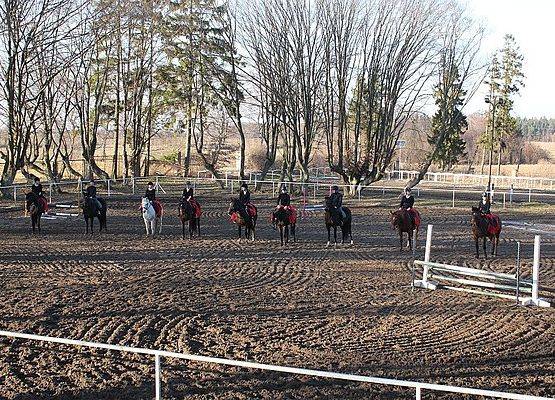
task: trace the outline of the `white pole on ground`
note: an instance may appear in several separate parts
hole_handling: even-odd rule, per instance
[[[157,400],[161,400],[161,396],[160,371],[160,357],[157,353],[155,356],[155,399]]]

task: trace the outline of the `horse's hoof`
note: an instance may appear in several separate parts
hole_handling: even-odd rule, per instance
[[[350,243],[352,245],[354,245],[354,241],[352,239]]]

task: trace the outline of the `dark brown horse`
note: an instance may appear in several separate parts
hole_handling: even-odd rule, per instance
[[[182,236],[185,240],[185,226],[188,221],[189,238],[192,239],[195,232],[196,232],[199,238],[201,236],[200,221],[200,217],[195,217],[195,210],[191,203],[187,201],[183,200],[179,206],[179,218],[182,224]]]
[[[346,207],[342,207],[342,208],[346,216],[342,216],[340,211],[331,206],[329,202],[329,198],[326,196],[325,223],[328,235],[327,247],[330,245],[331,237],[331,229],[333,226],[334,234],[334,245],[337,245],[337,228],[340,227],[342,234],[342,239],[341,243],[344,244],[348,237],[350,240],[350,244],[353,244],[352,231],[352,214],[350,210]]]
[[[419,225],[410,215],[408,210],[401,209],[394,212],[390,210],[390,215],[392,228],[398,231],[400,240],[400,250],[402,253],[403,247],[403,233],[407,233],[408,237],[408,246],[412,252],[413,248],[413,234],[415,243],[416,243],[418,237]],[[415,214],[417,212],[414,210]]]
[[[242,227],[246,228],[245,229],[245,237],[254,241],[256,237],[256,233],[257,209],[254,205],[250,204],[249,203],[249,207],[254,211],[254,215],[249,215],[245,209],[242,203],[237,199],[232,199],[229,206],[228,213],[231,217],[233,222],[237,223],[238,229],[239,239],[241,239],[242,233]]]
[[[479,239],[483,238],[483,249],[486,260],[487,258],[486,239],[489,238],[492,243],[492,247],[491,256],[497,256],[499,242],[499,238],[502,228],[502,224],[499,216],[492,214],[492,218],[491,220],[487,217],[483,215],[477,207],[472,207],[472,218],[471,223],[473,236],[475,241],[476,257],[479,258]]]
[[[34,234],[37,228],[40,234],[41,232],[41,217],[44,212],[44,210],[40,203],[38,196],[34,192],[30,192],[26,194],[26,198],[25,211],[29,214],[31,218],[32,228]]]
[[[99,232],[107,229],[106,225],[107,219],[107,204],[104,199],[99,197],[95,199],[90,197],[84,196],[83,201],[81,207],[83,211],[83,215],[86,223],[86,233],[89,234],[89,224],[90,226],[90,232],[92,235],[94,231],[93,227],[95,218],[98,218],[100,227]],[[101,204],[101,208],[99,209],[97,201]]]
[[[284,244],[288,244],[289,238],[289,234],[291,233],[294,242],[296,242],[296,223],[292,221],[291,217],[291,213],[296,211],[286,209],[285,207],[279,207],[273,214],[273,220],[275,224],[278,228],[280,233],[281,246],[284,246]]]

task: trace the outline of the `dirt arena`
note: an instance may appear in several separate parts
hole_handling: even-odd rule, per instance
[[[228,194],[206,189],[198,194],[204,210],[201,239],[182,241],[173,198],[161,196],[166,208],[163,235],[153,239],[144,237],[144,225],[138,209],[139,196],[116,196],[109,199],[108,233],[85,237],[83,219],[43,220],[43,235],[30,235],[29,222],[16,210],[0,213],[0,329],[68,338],[308,368],[550,396],[555,396],[555,309],[515,307],[511,301],[444,290],[412,292],[410,287],[412,258],[408,251],[399,253],[398,237],[388,223],[388,198],[346,202],[353,210],[355,246],[326,247],[322,211],[309,212],[298,224],[298,243],[282,248],[268,221],[271,201],[269,195],[252,195],[261,212],[256,243],[236,241],[236,229],[226,216]],[[152,399],[154,395],[154,363],[151,357],[0,338],[0,399]],[[359,399],[414,399],[414,391],[392,387],[349,383],[172,360],[162,359],[163,399]],[[555,225],[554,207],[521,207],[499,211],[503,220],[529,223],[526,229],[505,228],[498,257],[487,261],[474,259],[467,208],[442,207],[440,202],[419,203],[424,225],[434,223],[432,261],[514,273],[517,239],[523,242],[523,271],[531,271],[533,233],[528,228]],[[555,302],[555,234],[542,234],[541,295]],[[424,399],[460,399],[464,396],[424,392]],[[423,232],[417,257],[423,258]]]

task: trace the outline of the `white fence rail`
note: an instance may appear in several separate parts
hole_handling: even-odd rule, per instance
[[[511,186],[521,188],[530,189],[555,190],[555,179],[543,177],[522,177],[499,175],[492,175],[491,179],[496,188],[510,188]],[[423,182],[443,183],[465,185],[476,185],[486,187],[489,179],[489,175],[441,172],[429,172],[424,175]],[[396,179],[403,180],[408,180],[412,179],[418,175],[419,171],[402,170],[397,171],[389,171],[385,173],[388,180]]]
[[[418,382],[358,375],[339,373],[317,370],[274,365],[195,355],[173,352],[100,343],[13,332],[0,330],[0,336],[68,345],[109,350],[154,356],[155,374],[154,396],[156,400],[162,400],[162,371],[161,358],[176,358],[196,362],[223,365],[242,368],[263,370],[296,375],[300,375],[372,384],[411,388],[415,390],[415,399],[420,400],[423,391],[434,391],[473,395],[494,398],[524,400],[554,400],[547,397],[533,396],[529,395],[488,390]]]
[[[204,176],[202,174],[197,177],[157,176],[101,180],[97,178],[96,182],[102,183],[105,188],[105,195],[110,196],[114,193],[114,189],[128,188],[132,194],[136,194],[139,185],[145,185],[149,181],[154,181],[157,187],[164,193],[163,183],[182,184],[186,181],[190,181],[195,185],[221,183],[224,187],[229,188],[232,194],[237,190],[241,181],[235,177],[231,177],[227,174],[222,178],[217,179]],[[345,190],[353,191],[354,186],[333,182],[326,180],[306,182],[291,182],[275,180],[270,180],[259,181],[254,174],[252,184],[267,187],[272,186],[272,192],[275,196],[281,183],[294,187],[300,188],[304,193],[306,197],[315,199],[322,195],[321,190],[327,190],[334,184]],[[525,202],[540,201],[555,202],[555,193],[548,193],[544,191],[535,191],[531,189],[521,191],[511,190],[496,190],[493,196],[495,202],[505,207],[515,202]],[[428,187],[416,187],[413,191],[417,197],[427,196],[433,199],[438,197],[451,199],[452,207],[455,207],[461,196],[472,196],[475,200],[480,197],[481,190],[456,187],[457,186],[448,187],[444,186],[440,188]],[[387,184],[386,179],[372,185],[356,187],[355,197],[361,200],[363,196],[362,193],[381,193],[381,196],[385,196],[386,192],[400,194],[401,187]],[[53,202],[57,188],[65,188],[77,194],[86,181],[64,181],[60,182],[48,182],[44,184],[47,189],[49,203]],[[0,187],[0,189],[11,192],[14,203],[22,199],[25,192],[31,189],[30,183]],[[123,186],[116,187],[118,183]]]

